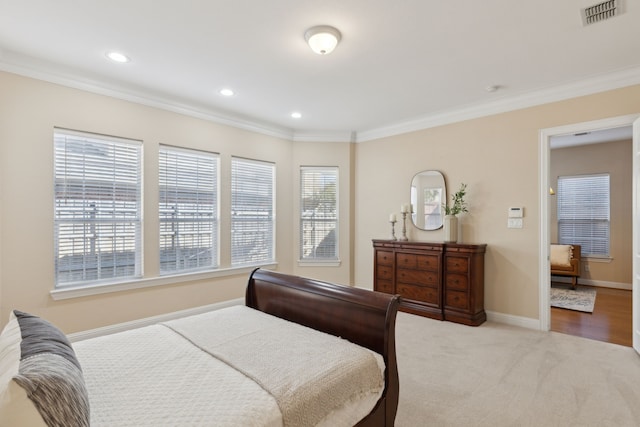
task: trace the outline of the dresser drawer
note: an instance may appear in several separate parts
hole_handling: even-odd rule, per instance
[[[390,294],[394,294],[393,283],[391,280],[382,280],[378,279],[375,284],[375,291],[388,293]]]
[[[376,251],[376,263],[379,265],[387,265],[392,266],[393,264],[393,252],[381,251]]]
[[[384,265],[377,265],[376,268],[376,277],[379,281],[381,279],[388,280],[392,280],[393,278],[393,273],[394,271],[392,266]]]
[[[457,272],[466,273],[468,270],[468,258],[462,257],[447,256],[445,259],[446,265],[446,270],[449,272]]]
[[[396,260],[398,268],[406,268],[435,271],[438,271],[440,266],[438,261],[438,257],[434,255],[422,255],[407,253],[397,253]]]
[[[415,300],[432,304],[439,305],[440,303],[439,293],[437,288],[418,286],[408,284],[399,283],[397,286],[397,292],[403,297],[409,299]]]
[[[439,258],[438,256],[430,255],[417,255],[417,268],[423,270],[435,271],[439,271],[440,267]]]
[[[468,309],[469,303],[468,295],[466,292],[454,291],[447,290],[445,293],[446,297],[445,306],[457,308],[462,309]]]
[[[396,264],[397,268],[405,268],[416,269],[418,265],[417,259],[418,257],[417,255],[408,253],[396,253]]]
[[[398,283],[412,284],[417,285],[433,287],[438,287],[439,283],[439,276],[438,272],[423,271],[400,268],[397,271],[396,279]]]
[[[446,279],[446,289],[450,289],[464,291],[468,290],[468,280],[465,275],[457,274],[447,274]]]

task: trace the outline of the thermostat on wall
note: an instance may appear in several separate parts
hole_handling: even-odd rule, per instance
[[[508,213],[508,217],[511,218],[522,218],[523,216],[523,207],[510,207]]]

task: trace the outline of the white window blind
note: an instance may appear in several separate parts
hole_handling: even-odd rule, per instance
[[[56,288],[98,281],[108,281],[141,277],[141,142],[68,131],[56,130],[54,134],[55,214],[54,232]]]
[[[169,274],[192,270],[218,267],[218,156],[214,154],[165,146],[161,146],[159,152],[159,209],[160,231],[160,274]]]
[[[558,178],[557,202],[559,243],[566,244],[579,244],[583,255],[609,257],[610,215],[610,195],[609,174],[597,174],[599,175],[563,176]]]
[[[275,204],[274,199],[275,165],[271,163],[232,157],[231,184],[231,264],[235,266],[255,264],[274,261],[275,229]]]
[[[300,167],[300,174],[300,259],[305,260],[334,260],[338,258],[338,206],[337,202],[338,190],[338,167]]]

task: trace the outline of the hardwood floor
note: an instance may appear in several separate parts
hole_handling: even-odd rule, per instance
[[[596,287],[597,293],[593,314],[551,307],[551,330],[571,335],[628,346],[632,346],[632,291],[625,290]],[[579,287],[587,287],[580,284]]]

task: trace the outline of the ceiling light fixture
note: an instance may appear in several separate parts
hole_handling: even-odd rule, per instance
[[[300,119],[302,116],[303,115],[299,112],[293,112],[292,114],[291,112],[291,117],[295,119]]]
[[[323,25],[319,26],[316,26],[309,29],[305,32],[305,39],[313,51],[318,54],[323,55],[329,54],[334,50],[341,38],[341,33],[335,28],[330,26]]]
[[[222,95],[226,97],[230,97],[234,95],[234,91],[228,88],[224,88],[219,91],[219,93]]]
[[[130,62],[130,58],[123,54],[119,52],[113,51],[109,51],[106,55],[108,58],[115,62],[121,63],[125,63]]]

